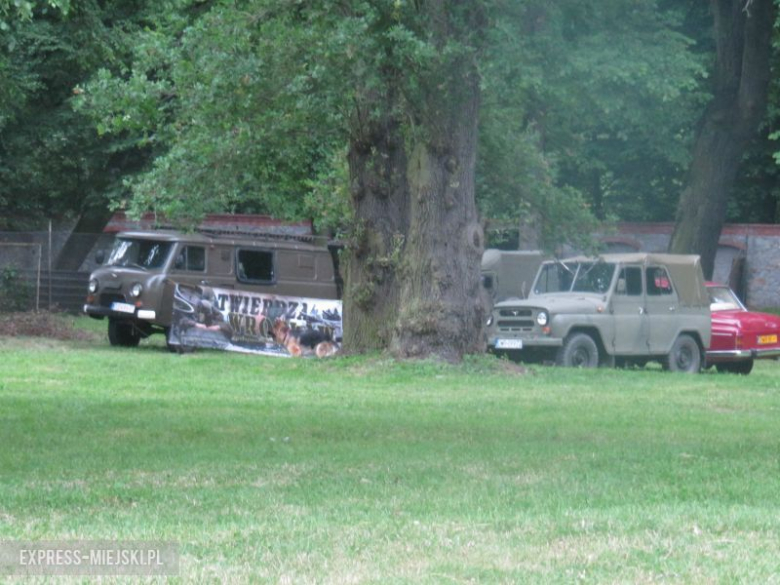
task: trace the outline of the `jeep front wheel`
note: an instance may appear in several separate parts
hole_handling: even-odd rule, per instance
[[[108,338],[112,346],[135,347],[139,344],[141,337],[140,333],[136,330],[132,323],[124,322],[113,319],[109,319],[108,326]]]
[[[663,364],[664,369],[675,372],[690,373],[699,373],[701,366],[701,352],[698,343],[689,335],[683,334],[678,337],[664,361]]]
[[[599,363],[599,352],[597,344],[590,335],[583,333],[575,333],[568,336],[565,340],[563,345],[558,351],[556,358],[556,365],[567,367],[592,368],[597,367]]]

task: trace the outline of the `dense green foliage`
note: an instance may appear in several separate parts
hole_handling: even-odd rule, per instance
[[[703,60],[692,48],[693,41],[684,34],[681,10],[662,9],[656,2],[637,2],[626,12],[625,3],[607,1],[585,6],[580,2],[527,2],[512,21],[522,23],[503,30],[504,37],[495,47],[502,54],[491,59],[490,79],[496,88],[486,91],[485,141],[491,140],[512,121],[518,132],[532,135],[543,155],[556,161],[560,170],[557,183],[580,192],[600,219],[610,216],[626,219],[668,219],[672,214],[676,195],[688,158],[691,127],[704,100],[699,84],[706,73]],[[514,189],[502,189],[504,197],[527,188],[527,200],[536,197],[541,208],[547,197],[545,189],[506,168],[496,174],[520,182]],[[481,160],[486,166],[502,159],[492,149]],[[486,199],[502,201],[503,210],[512,207],[496,193]],[[505,143],[523,147],[524,141],[514,136]],[[495,107],[500,107],[505,115],[493,116]]]
[[[149,171],[134,183],[132,206],[136,209],[153,209],[181,217],[212,211],[267,212],[292,219],[307,214],[306,193],[314,198],[314,186],[333,176],[344,162],[334,157],[345,145],[343,130],[339,135],[339,104],[329,103],[337,88],[318,93],[318,64],[305,50],[316,50],[322,27],[306,27],[292,12],[281,7],[275,15],[272,2],[243,2],[241,7],[220,3],[196,18],[192,2],[181,2],[160,13],[156,21],[133,37],[134,56],[130,70],[102,69],[87,85],[75,106],[95,117],[100,134],[120,136],[140,147],[153,147],[159,154]]]
[[[28,21],[32,19],[35,12],[39,12],[45,14],[51,12],[57,12],[67,14],[70,7],[70,0],[0,0],[0,30],[9,30],[13,24],[21,20]]]
[[[74,4],[66,17],[59,12],[40,13],[34,20],[14,20],[0,36],[0,189],[1,227],[38,227],[48,219],[78,215],[83,209],[95,205],[105,207],[110,199],[121,193],[123,176],[141,167],[146,156],[138,150],[126,147],[121,140],[105,140],[98,135],[91,120],[73,109],[71,99],[80,92],[78,84],[107,63],[120,63],[126,56],[124,45],[126,32],[145,5],[140,0],[136,2],[121,1],[101,3],[86,1]]]
[[[384,67],[430,69],[431,50],[399,8],[396,25],[375,37],[385,13],[367,3],[333,15],[314,9],[291,11],[283,5],[255,0],[240,5],[218,4],[185,30],[163,25],[138,32],[132,71],[114,74],[105,69],[89,85],[79,104],[95,116],[101,133],[125,133],[141,143],[151,141],[167,150],[135,187],[135,206],[176,211],[225,209],[264,210],[283,215],[318,214],[304,199],[320,176],[329,176],[346,139],[350,100],[361,99],[354,92],[378,84],[377,71]],[[529,207],[539,211],[548,226],[587,224],[588,205],[599,215],[631,217],[661,213],[657,194],[664,193],[668,215],[686,162],[690,128],[702,99],[697,85],[704,72],[701,58],[688,48],[693,43],[681,31],[682,16],[648,1],[626,16],[619,2],[601,3],[598,8],[584,9],[576,1],[553,6],[528,1],[515,7],[492,7],[495,22],[483,68],[484,102],[478,197],[485,216],[514,221]],[[406,101],[414,104],[416,87],[399,78]]]
[[[342,156],[352,106],[382,67],[423,70],[432,50],[404,16],[404,2],[398,2],[395,26],[381,29],[385,2],[345,4],[339,11],[253,0],[236,4],[218,3],[190,23],[180,16],[191,9],[186,1],[165,7],[155,24],[138,32],[133,41],[135,51],[131,69],[103,69],[87,86],[77,105],[95,118],[100,133],[122,135],[134,144],[159,148],[153,168],[135,183],[132,206],[188,213],[215,210],[266,211],[285,216],[310,215],[325,222],[341,216],[346,185],[334,190],[342,198],[323,195],[322,180],[344,175]],[[672,215],[688,156],[692,127],[707,95],[701,88],[706,58],[687,34],[686,13],[645,0],[626,13],[621,2],[606,2],[585,9],[579,2],[547,3],[529,1],[512,6],[486,3],[494,24],[483,60],[483,105],[477,198],[486,217],[513,222],[530,208],[539,214],[550,239],[562,222],[574,233],[586,233],[593,225],[587,217],[638,219],[667,219]],[[406,100],[413,103],[415,87],[399,78]]]
[[[426,24],[409,18],[412,2],[383,0],[345,2],[338,5],[265,0],[132,2],[24,2],[7,0],[0,4],[0,205],[6,217],[76,214],[107,196],[115,205],[140,210],[153,209],[187,217],[210,211],[268,212],[285,217],[313,217],[323,226],[339,225],[349,214],[349,181],[345,158],[351,119],[362,90],[376,85],[381,68],[420,73],[435,55],[422,33]],[[479,62],[483,89],[477,183],[477,199],[484,217],[511,224],[531,210],[540,218],[546,241],[560,238],[562,224],[572,233],[588,233],[595,219],[672,220],[685,175],[695,126],[710,96],[709,69],[713,61],[712,20],[705,3],[644,0],[630,4],[612,0],[591,4],[568,0],[552,4],[538,0],[509,3],[484,0],[490,32]],[[747,156],[728,212],[731,220],[772,222],[777,214],[778,82],[776,74],[763,131]],[[407,103],[416,100],[413,74],[400,87]],[[389,28],[380,24],[383,18],[394,19]]]

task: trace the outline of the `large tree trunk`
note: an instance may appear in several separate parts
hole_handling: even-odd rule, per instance
[[[463,354],[485,351],[481,333],[484,320],[484,307],[480,301],[479,270],[483,246],[483,235],[475,203],[474,181],[479,103],[478,77],[475,70],[464,69],[458,77],[459,89],[448,93],[453,99],[451,103],[442,103],[442,125],[437,124],[432,139],[417,144],[410,158],[408,173],[410,189],[410,224],[404,254],[404,269],[402,273],[402,303],[397,320],[391,350],[400,357],[420,357],[435,355],[451,361],[459,360]]]
[[[465,354],[483,350],[482,331],[484,309],[479,299],[479,268],[484,241],[474,199],[474,178],[480,93],[475,53],[465,50],[461,56],[441,58],[437,68],[417,73],[411,86],[416,95],[396,99],[391,88],[380,104],[374,95],[366,111],[381,107],[385,114],[381,123],[367,124],[355,115],[358,127],[371,130],[354,133],[349,157],[356,224],[346,269],[345,346],[348,350],[385,349],[400,357],[437,357],[456,362]],[[442,50],[450,40],[474,35],[483,26],[479,4],[463,0],[419,0],[415,5],[429,27],[426,31]],[[399,87],[397,75],[415,75],[398,69],[388,74],[388,88]]]
[[[774,0],[711,0],[717,49],[717,58],[714,76],[714,98],[704,113],[697,135],[687,181],[679,203],[675,228],[669,246],[671,253],[700,253],[705,277],[711,278],[720,235],[726,215],[728,197],[734,185],[743,154],[760,123],[765,112],[770,74],[771,38],[774,21]]]
[[[355,132],[352,137],[348,157],[351,182],[351,194],[355,224],[345,260],[345,286],[344,343],[346,350],[356,352],[386,349],[390,344],[394,321],[398,311],[400,294],[397,271],[403,248],[404,237],[408,229],[408,188],[405,175],[406,155],[399,121],[388,115],[376,122],[366,122],[362,113],[356,113]],[[384,102],[383,107],[386,112],[392,110],[392,105]]]

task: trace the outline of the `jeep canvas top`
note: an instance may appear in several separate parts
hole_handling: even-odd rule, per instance
[[[695,372],[701,368],[703,353],[709,345],[711,332],[708,297],[698,255],[637,254],[606,254],[594,258],[580,257],[545,262],[540,267],[528,299],[521,301],[508,300],[495,305],[487,324],[488,347],[495,351],[519,359],[549,359],[566,366],[594,367],[600,364],[634,363],[643,364],[650,360],[657,360],[670,370]]]

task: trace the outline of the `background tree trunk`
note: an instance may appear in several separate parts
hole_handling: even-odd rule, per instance
[[[65,242],[55,262],[55,270],[78,270],[99,239],[104,229],[113,215],[113,211],[109,210],[107,206],[89,208],[82,213],[71,233]]]
[[[711,279],[720,235],[726,216],[728,198],[735,181],[742,157],[751,139],[755,134],[765,112],[770,73],[771,38],[775,17],[774,0],[711,0],[717,55],[714,77],[714,97],[704,114],[697,135],[686,185],[681,195],[675,228],[669,246],[670,251],[676,253],[696,253],[702,255],[702,266],[706,277]]]

